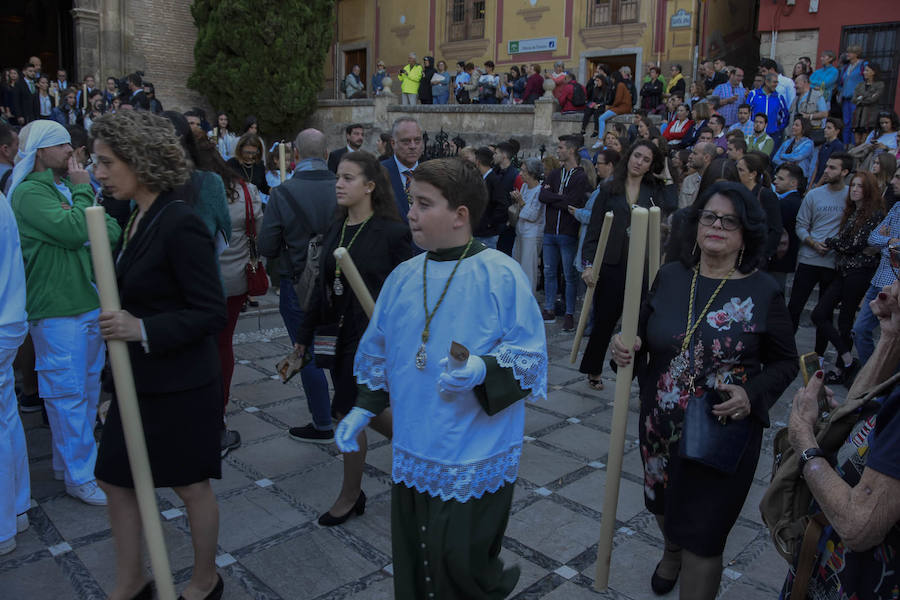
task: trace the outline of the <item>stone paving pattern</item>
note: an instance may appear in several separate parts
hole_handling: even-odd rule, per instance
[[[286,386],[277,381],[274,365],[291,347],[276,310],[264,304],[262,309],[242,316],[235,340],[236,366],[227,423],[242,434],[243,446],[223,460],[223,479],[213,482],[220,510],[219,564],[228,600],[255,599],[373,600],[392,598],[390,531],[390,443],[372,430],[363,487],[369,499],[365,514],[337,527],[321,528],[315,519],[330,506],[341,486],[341,457],[335,446],[299,443],[288,438],[286,428],[311,421],[298,376]],[[601,595],[592,590],[604,492],[614,384],[608,380],[604,392],[593,391],[568,359],[574,335],[562,332],[559,323],[547,327],[550,358],[548,401],[526,406],[526,439],[502,559],[521,567],[521,578],[511,597],[518,600],[655,599],[648,582],[661,553],[662,541],[653,516],[644,509],[638,435],[637,386],[632,391],[609,590]],[[41,424],[40,413],[24,415],[35,504],[30,512],[31,528],[18,536],[18,550],[0,560],[0,597],[31,599],[102,599],[113,587],[114,550],[105,507],[90,507],[66,495],[63,484],[52,478],[49,429]],[[796,381],[772,410],[773,429],[767,429],[755,481],[724,553],[726,568],[718,598],[732,600],[777,599],[787,565],[774,550],[756,509],[769,479],[773,455],[767,449],[776,430],[786,422]],[[179,500],[171,490],[160,489],[157,496],[177,588],[189,579],[192,559],[188,525]],[[813,329],[803,326],[798,335],[799,348],[812,347]],[[677,598],[678,587],[666,597]]]

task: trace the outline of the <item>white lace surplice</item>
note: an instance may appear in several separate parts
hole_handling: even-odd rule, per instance
[[[438,361],[447,356],[452,340],[465,345],[473,355],[494,355],[501,366],[511,368],[522,389],[531,390],[530,400],[547,399],[547,352],[543,319],[519,264],[505,254],[489,249],[463,260],[437,313],[431,322],[425,370],[416,369],[415,360],[425,322],[423,305],[422,272],[425,253],[398,266],[387,279],[377,301],[372,319],[359,345],[353,370],[358,382],[372,389],[389,391],[393,418],[393,480],[441,499],[465,501],[499,489],[503,484],[516,481],[524,431],[525,402],[518,402],[489,417],[471,391],[463,394],[439,394],[437,383],[441,370]],[[456,261],[428,262],[428,308],[432,311]]]

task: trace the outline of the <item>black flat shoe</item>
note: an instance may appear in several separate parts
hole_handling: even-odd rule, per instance
[[[132,600],[152,600],[153,594],[153,582],[147,582],[143,588],[136,594],[132,598]]]
[[[363,515],[365,511],[366,497],[362,490],[357,500],[351,509],[346,513],[343,516],[337,517],[328,512],[325,513],[319,517],[318,521],[319,525],[328,527],[342,524],[349,519],[351,515],[355,514],[359,516]]]
[[[672,590],[677,582],[678,576],[676,575],[675,579],[670,580],[662,577],[657,574],[657,571],[661,563],[659,562],[651,578],[651,588],[656,595],[662,595],[666,594]]]
[[[220,575],[217,575],[218,579],[216,584],[212,590],[205,596],[204,600],[219,600],[222,598],[224,590],[224,583]],[[185,600],[183,596],[179,595],[177,600]]]

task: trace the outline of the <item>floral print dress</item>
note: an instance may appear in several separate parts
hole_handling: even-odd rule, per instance
[[[755,272],[743,278],[727,280],[710,305],[693,335],[693,366],[689,350],[680,350],[686,330],[693,271],[678,262],[663,266],[643,306],[638,330],[644,346],[637,359],[641,403],[640,420],[640,445],[645,474],[644,485],[646,507],[653,513],[666,516],[666,536],[673,542],[703,556],[721,555],[727,536],[737,517],[751,485],[761,445],[762,428],[769,426],[768,411],[795,377],[798,369],[793,330],[780,287],[767,273]],[[718,382],[743,386],[751,402],[752,433],[735,474],[727,475],[678,456],[686,406],[691,398],[691,377],[698,395],[715,388]],[[722,280],[698,276],[693,321],[698,317]]]

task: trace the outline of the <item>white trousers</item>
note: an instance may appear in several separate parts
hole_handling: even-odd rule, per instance
[[[539,259],[543,238],[542,237],[524,237],[516,235],[513,250],[513,256],[520,264],[527,277],[531,287],[532,294],[536,294],[536,287],[538,282],[539,272]]]
[[[22,326],[22,336],[5,337],[0,330],[0,541],[6,541],[16,535],[16,516],[27,511],[30,506],[30,480],[26,442],[14,389],[15,384],[12,364],[27,328]]]
[[[98,318],[100,310],[96,310],[70,317],[49,318],[33,322],[30,330],[34,344],[40,397],[44,400],[52,435],[53,469],[65,471],[66,486],[77,486],[95,479],[94,472],[97,450],[93,434],[100,394],[100,375],[105,361],[105,346],[99,330]]]

